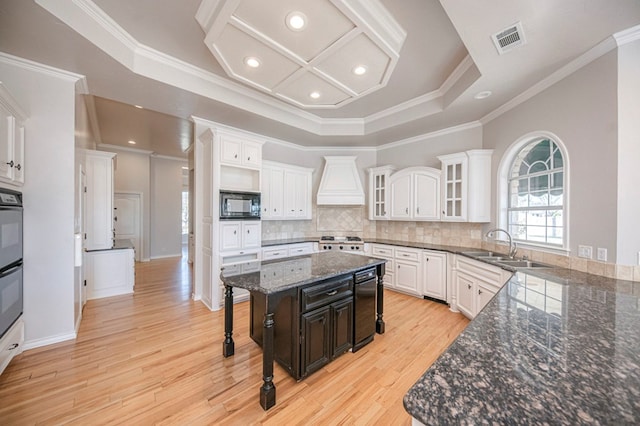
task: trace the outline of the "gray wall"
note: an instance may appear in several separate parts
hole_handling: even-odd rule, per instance
[[[618,206],[617,259],[618,263],[637,266],[640,262],[640,226],[638,222],[640,215],[640,169],[639,165],[640,157],[640,40],[620,47],[618,51],[618,120]]]
[[[483,147],[483,135],[482,126],[479,125],[472,128],[451,133],[425,138],[411,143],[403,144],[393,144],[378,151],[377,160],[377,165],[394,165],[399,169],[414,166],[425,166],[439,168],[442,166],[436,156],[447,154],[455,153],[473,149],[479,149]]]
[[[151,226],[150,257],[155,258],[174,256],[180,256],[182,252],[181,209],[182,177],[182,167],[187,162],[151,157]]]
[[[558,136],[567,148],[570,171],[569,182],[569,230],[571,255],[576,256],[578,243],[593,246],[595,255],[597,247],[607,248],[610,262],[616,259],[617,212],[617,175],[618,161],[617,138],[617,54],[613,51],[596,60],[527,101],[483,126],[483,147],[494,149],[492,172],[493,187],[497,188],[496,176],[499,163],[506,149],[523,135],[537,131],[549,131]],[[492,218],[496,217],[496,195],[494,190]]]

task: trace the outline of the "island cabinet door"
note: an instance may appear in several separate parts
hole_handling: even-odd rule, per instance
[[[302,377],[306,376],[319,369],[328,363],[331,357],[330,344],[330,339],[331,307],[327,306],[304,314],[302,316],[303,337],[302,348]]]
[[[352,347],[353,337],[353,299],[349,298],[331,305],[332,320],[332,336],[331,355],[332,359],[346,352]]]

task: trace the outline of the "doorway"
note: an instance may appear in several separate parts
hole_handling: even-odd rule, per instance
[[[115,239],[128,239],[133,242],[135,249],[135,259],[138,263],[142,257],[142,244],[143,240],[141,231],[142,227],[142,194],[135,192],[116,192],[114,195],[114,205]]]

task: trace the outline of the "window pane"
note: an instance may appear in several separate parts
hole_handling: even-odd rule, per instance
[[[544,172],[548,170],[547,164],[543,162],[537,162],[533,164],[532,164],[529,170],[529,174]]]
[[[547,175],[542,175],[544,176],[539,176],[530,178],[530,190],[532,191],[547,190],[549,186],[548,184],[549,180],[549,176]]]
[[[547,191],[539,191],[535,192],[531,192],[529,199],[530,206],[535,207],[548,206],[548,203],[549,199]]]
[[[543,211],[536,210],[532,211],[527,211],[527,217],[526,221],[528,226],[534,225],[543,227],[546,226],[546,211]]]
[[[562,154],[558,147],[554,144],[553,164],[553,168],[555,169],[559,169],[563,168],[563,159]]]
[[[509,230],[511,234],[514,239],[522,240],[526,240],[526,226],[510,225]]]
[[[526,219],[527,213],[524,211],[511,211],[509,215],[510,217],[510,223],[514,225],[526,225]]]
[[[527,226],[527,236],[526,238],[528,241],[546,243],[546,228],[543,226]]]
[[[547,211],[547,219],[546,223],[547,227],[554,227],[561,228],[563,225],[563,211],[561,210],[551,210]]]

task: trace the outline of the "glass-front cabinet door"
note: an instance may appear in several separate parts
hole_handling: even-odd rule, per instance
[[[389,218],[389,212],[388,203],[389,191],[388,184],[390,175],[395,169],[390,166],[383,166],[379,167],[368,169],[369,173],[369,220],[385,220]]]
[[[451,155],[444,159],[440,157],[442,164],[443,193],[442,206],[442,220],[463,221],[467,220],[467,210],[466,206],[467,200],[466,193],[467,189],[466,174],[467,176],[468,157],[464,152],[459,155]]]

